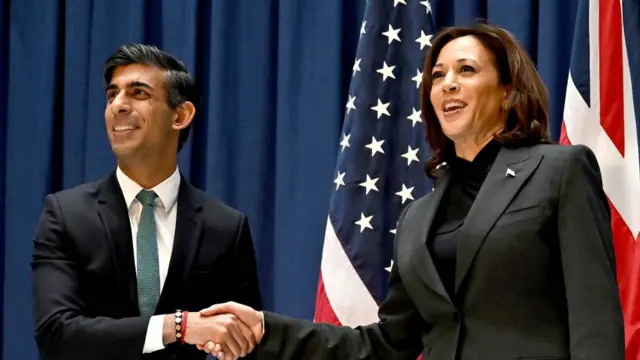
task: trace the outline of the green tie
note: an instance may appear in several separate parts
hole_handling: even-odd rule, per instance
[[[149,315],[153,315],[160,295],[160,284],[159,273],[158,252],[156,234],[156,225],[154,215],[154,203],[157,196],[156,192],[142,190],[136,197],[143,205],[139,223],[137,237],[137,283],[139,311],[142,316]]]

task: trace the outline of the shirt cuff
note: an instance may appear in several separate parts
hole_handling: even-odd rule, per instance
[[[163,338],[164,315],[156,315],[151,317],[148,326],[145,340],[143,348],[143,354],[149,353],[164,349]]]
[[[264,337],[265,331],[265,321],[264,314],[261,310],[260,312],[262,325],[262,337]]]

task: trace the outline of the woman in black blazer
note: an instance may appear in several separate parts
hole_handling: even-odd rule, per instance
[[[403,209],[398,226],[388,296],[379,309],[379,323],[353,329],[294,319],[232,303],[214,306],[200,313],[205,316],[230,312],[255,331],[258,359],[415,359],[421,352],[423,360],[506,360],[519,359],[624,360],[623,320],[616,279],[609,206],[602,187],[600,170],[593,152],[584,146],[549,145],[547,93],[531,59],[507,31],[480,23],[468,28],[450,28],[436,36],[424,66],[422,106],[428,139],[434,151],[427,168],[436,181],[435,190]],[[215,339],[203,349],[230,358],[243,355],[249,348]]]

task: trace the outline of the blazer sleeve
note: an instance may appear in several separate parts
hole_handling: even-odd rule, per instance
[[[237,265],[236,272],[238,276],[234,291],[235,296],[234,301],[251,307],[257,310],[262,310],[262,301],[259,286],[257,265],[256,260],[252,237],[247,217],[243,215],[240,222],[237,236],[234,256],[235,258],[233,263]]]
[[[397,268],[396,255],[389,279],[389,291],[387,297],[378,310],[379,322],[365,326],[351,327],[326,324],[292,318],[264,311],[265,333],[260,345],[256,349],[259,359],[277,359],[281,360],[296,359],[318,360],[331,359],[358,360],[362,359],[375,360],[415,360],[423,348],[421,339],[428,327],[407,293]],[[397,241],[400,241],[402,227],[398,225]]]
[[[248,221],[246,216],[242,215],[235,243],[236,243],[233,262],[237,267],[235,272],[238,276],[234,291],[234,301],[251,307],[257,310],[262,310],[262,303],[257,272],[258,273],[252,237]],[[251,353],[242,359],[251,360],[256,358],[256,353]]]
[[[596,157],[590,149],[582,145],[571,146],[569,156],[563,165],[563,170],[558,208],[558,232],[567,303],[571,360],[594,360],[598,359],[625,360],[624,327],[616,274],[615,256],[613,246],[610,209],[602,184],[602,179]]]
[[[84,304],[78,295],[78,255],[66,233],[64,220],[55,195],[48,195],[45,199],[42,213],[38,223],[33,244],[32,268],[35,332],[35,338],[42,360],[94,359],[132,359],[141,357],[150,316],[115,319],[104,317],[89,318],[83,315]]]

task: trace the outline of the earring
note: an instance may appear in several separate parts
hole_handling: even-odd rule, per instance
[[[509,110],[509,105],[507,103],[503,103],[502,105],[502,109],[505,110]]]

